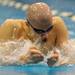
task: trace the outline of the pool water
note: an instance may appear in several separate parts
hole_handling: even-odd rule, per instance
[[[75,75],[75,66],[73,65],[68,65],[56,67],[53,67],[49,68],[48,66],[42,65],[25,65],[27,66],[22,65],[24,66],[0,66],[0,75],[11,75],[9,74],[14,75],[12,74],[17,75],[61,75],[59,74],[64,75]]]
[[[29,65],[15,66],[17,65],[13,66],[15,65],[11,66],[0,66],[0,75],[75,75],[75,65],[65,65],[57,67],[49,67],[44,64],[35,64],[33,65]],[[75,24],[75,20],[72,20],[73,15],[74,17],[75,11],[75,1],[73,0],[34,0],[35,2],[38,1],[43,1],[49,4],[53,9],[54,10],[57,12],[56,15],[61,16],[63,18],[69,30],[69,38],[72,39],[70,38],[75,38],[75,26],[74,28]],[[4,4],[0,4],[0,24],[6,20],[6,19],[11,18],[19,18],[23,19],[26,18],[26,13],[24,12],[27,11],[22,8],[24,5],[24,3],[34,3],[30,0],[25,1],[27,0],[15,0],[15,3],[14,0],[11,1],[14,3],[10,3],[13,5]],[[63,16],[61,15],[62,13],[63,12],[70,12],[73,14],[71,15],[70,15],[66,17],[67,16]],[[16,8],[15,5],[18,1],[19,2],[23,4],[20,8],[20,5],[19,8]],[[1,0],[0,1],[1,3]]]

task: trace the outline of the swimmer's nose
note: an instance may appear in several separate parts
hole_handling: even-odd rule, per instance
[[[55,64],[58,60],[58,58],[52,57],[50,58],[48,58],[47,61],[48,66],[54,66]]]

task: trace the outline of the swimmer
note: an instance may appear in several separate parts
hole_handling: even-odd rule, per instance
[[[53,16],[50,8],[46,3],[40,2],[38,3],[31,4],[27,10],[27,17],[24,21],[24,19],[8,19],[1,25],[0,30],[0,40],[13,40],[18,39],[16,40],[22,39],[26,39],[26,40],[28,39],[32,41],[33,43],[37,41],[38,39],[37,45],[39,44],[41,45],[39,45],[41,54],[43,54],[47,55],[48,51],[52,50],[53,47],[61,48],[65,42],[65,44],[67,44],[68,36],[68,31],[66,26],[62,18],[57,16]],[[35,52],[33,49],[34,54],[38,53],[38,51]]]

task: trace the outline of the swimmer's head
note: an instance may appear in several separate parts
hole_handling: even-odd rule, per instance
[[[48,31],[51,30],[52,26],[52,15],[51,11],[49,7],[46,3],[40,2],[39,3],[35,3],[29,6],[27,13],[27,19],[29,23],[34,30],[40,32],[38,31],[42,32]],[[41,30],[42,30],[43,31],[41,31]]]

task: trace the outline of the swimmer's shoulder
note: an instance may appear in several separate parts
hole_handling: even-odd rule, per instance
[[[56,30],[67,31],[67,26],[62,18],[58,16],[54,16],[53,19],[53,23],[55,31]]]
[[[4,21],[4,23],[1,25],[1,27],[0,27],[0,39],[11,39],[13,35],[16,35],[15,37],[20,38],[21,36],[24,36],[25,32],[27,31],[28,27],[25,20],[22,19],[7,19],[6,21]],[[16,28],[16,31],[14,32],[14,28]],[[15,32],[16,34],[14,34]],[[13,34],[12,33],[13,33]],[[17,35],[16,35],[17,34]]]
[[[22,27],[27,28],[27,21],[23,19],[8,19],[4,21],[4,24],[3,22],[1,26],[9,26],[7,27],[14,26],[18,26],[20,29]]]
[[[56,17],[53,17],[53,21],[54,29],[53,30],[56,35],[57,43],[55,44],[59,46],[61,43],[62,43],[67,41],[68,39],[68,30],[67,26],[62,18],[58,16],[54,16]]]
[[[63,19],[62,18],[58,16],[54,16],[53,19],[53,25],[59,25],[57,26],[64,25],[65,24]]]

